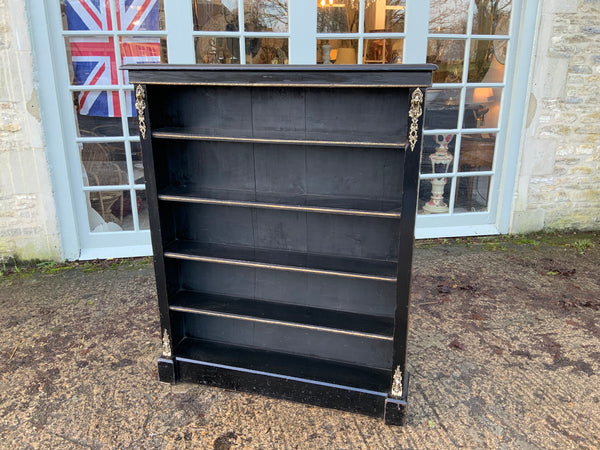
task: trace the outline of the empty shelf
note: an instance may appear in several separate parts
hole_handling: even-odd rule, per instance
[[[301,378],[320,383],[326,383],[369,391],[385,396],[390,387],[391,379],[391,371],[380,369],[359,366],[333,361],[296,355],[205,341],[189,338],[185,338],[175,347],[173,356],[177,359],[185,359],[208,365],[227,367],[243,370],[260,372],[285,377]]]
[[[407,142],[373,142],[351,141],[329,140],[294,139],[272,138],[263,138],[251,136],[235,136],[215,135],[208,132],[210,130],[188,130],[183,128],[173,127],[165,127],[152,131],[152,137],[158,139],[177,139],[207,141],[264,144],[308,145],[329,146],[386,148],[399,149],[405,149]]]
[[[243,207],[330,214],[334,214],[397,219],[401,218],[400,201],[371,199],[308,194],[304,195],[278,194],[263,192],[206,189],[184,186],[172,187],[160,191],[158,198],[165,201]]]
[[[396,261],[324,255],[304,252],[277,250],[216,244],[209,244],[200,242],[177,240],[165,246],[164,251],[164,256],[170,258],[260,268],[327,275],[392,282],[396,282],[396,273],[397,265]]]
[[[179,291],[172,300],[169,307],[173,311],[221,317],[263,323],[276,324],[300,328],[311,329],[368,338],[393,341],[393,318],[375,316],[296,305],[264,301],[185,291]]]

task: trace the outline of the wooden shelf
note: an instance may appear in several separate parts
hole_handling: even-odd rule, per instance
[[[249,136],[236,136],[216,135],[210,130],[205,129],[191,130],[174,127],[164,127],[152,131],[152,137],[156,139],[174,139],[204,141],[259,144],[278,144],[293,145],[316,146],[334,146],[349,147],[372,148],[386,148],[402,150],[406,148],[407,142],[367,142],[357,141],[323,140],[291,139],[284,139],[264,138]]]
[[[354,365],[327,360],[284,353],[230,345],[200,340],[186,337],[173,350],[178,360],[189,360],[201,364],[218,365],[224,368],[230,368],[267,373],[278,376],[309,380],[316,382],[351,387],[385,396],[390,387],[391,371]]]
[[[318,274],[352,278],[376,280],[390,282],[396,282],[397,261],[378,260],[325,255],[303,252],[287,251],[206,243],[191,241],[177,240],[164,246],[164,256],[170,258],[268,269]]]
[[[366,338],[393,341],[393,318],[374,316],[296,305],[218,295],[184,291],[179,291],[170,301],[170,310],[179,312],[212,316],[262,323],[268,323],[355,336]]]
[[[401,218],[399,201],[385,200],[363,199],[347,197],[319,195],[298,195],[264,192],[229,190],[206,189],[190,186],[178,186],[164,189],[159,192],[158,198],[163,201],[204,204],[295,211],[301,211],[313,213],[334,214],[396,219]],[[354,209],[362,206],[366,209]]]

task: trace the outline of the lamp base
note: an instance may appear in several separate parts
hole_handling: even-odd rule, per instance
[[[448,207],[445,203],[442,202],[438,205],[434,204],[430,203],[425,204],[423,208],[423,213],[432,214],[446,213],[450,211]]]

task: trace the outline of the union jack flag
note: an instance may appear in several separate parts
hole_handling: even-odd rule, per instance
[[[117,61],[115,49],[115,38],[111,36],[88,36],[68,38],[73,70],[73,84],[85,86],[102,85],[118,85],[119,78],[118,68],[120,64],[145,63],[160,63],[160,38],[134,37],[120,37],[119,46],[122,61]],[[111,12],[110,0],[65,0],[65,9],[68,29],[86,31],[111,31],[115,29]],[[159,29],[159,0],[114,0],[115,7],[116,29],[120,31],[143,31]],[[85,115],[112,117],[120,117],[121,113],[118,90],[104,91],[82,91],[79,95],[79,113]],[[135,116],[134,94],[128,92],[126,96],[126,111],[128,116]],[[123,73],[123,82],[128,83],[127,74]]]

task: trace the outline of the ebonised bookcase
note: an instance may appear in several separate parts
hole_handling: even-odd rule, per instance
[[[125,67],[134,86],[145,170],[164,352],[158,362],[161,382],[194,382],[247,391],[385,418],[386,423],[403,424],[408,383],[406,372],[406,350],[410,282],[425,88],[430,85],[433,65],[339,66],[206,66],[140,65]]]

